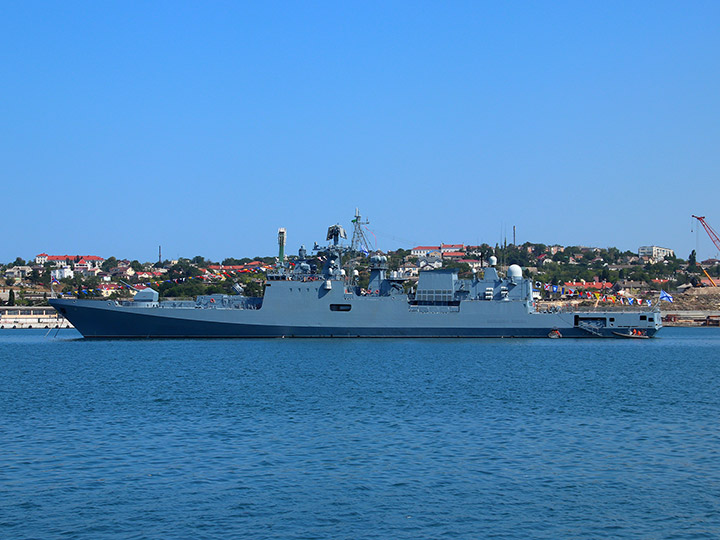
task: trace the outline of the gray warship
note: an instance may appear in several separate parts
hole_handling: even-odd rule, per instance
[[[139,291],[131,301],[61,298],[51,299],[50,304],[86,338],[318,338],[322,337],[487,338],[594,338],[653,337],[662,326],[659,311],[633,309],[600,311],[537,310],[533,294],[533,282],[523,276],[520,266],[511,265],[504,276],[499,273],[492,257],[489,266],[469,279],[460,279],[456,270],[442,269],[421,272],[416,287],[406,291],[404,278],[389,270],[387,258],[379,253],[369,257],[369,286],[360,289],[357,270],[343,268],[343,258],[356,253],[357,246],[344,245],[347,234],[339,224],[328,228],[326,247],[315,244],[313,250],[324,261],[321,269],[312,264],[305,247],[301,247],[294,263],[284,260],[285,230],[280,228],[278,261],[273,270],[268,272],[263,297],[248,297],[237,283],[236,294],[215,294],[199,296],[194,301],[172,300],[159,301],[159,293],[151,288]],[[356,229],[359,216],[356,211]]]

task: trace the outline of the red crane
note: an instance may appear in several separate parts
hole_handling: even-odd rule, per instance
[[[709,236],[711,240],[718,250],[720,250],[720,238],[713,228],[706,222],[704,216],[698,216],[692,215],[692,217],[698,220],[705,230]],[[714,281],[705,270],[701,268],[705,274],[709,279],[713,286],[717,286]]]
[[[705,220],[704,216],[698,216],[692,215],[692,217],[698,220],[705,230],[718,250],[720,250],[720,238],[714,230]]]

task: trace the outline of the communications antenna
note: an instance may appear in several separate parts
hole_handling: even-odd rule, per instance
[[[355,210],[355,216],[352,222],[354,226],[350,250],[360,253],[361,252],[368,256],[370,249],[370,245],[364,232],[362,227],[370,224],[368,220],[363,221],[357,207]]]

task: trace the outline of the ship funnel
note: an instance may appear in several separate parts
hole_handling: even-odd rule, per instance
[[[279,258],[279,262],[282,263],[284,262],[284,253],[286,241],[286,228],[279,228],[278,231]]]

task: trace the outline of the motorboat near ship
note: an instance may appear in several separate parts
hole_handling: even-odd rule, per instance
[[[443,269],[421,272],[416,287],[406,291],[405,279],[389,271],[386,257],[378,253],[369,258],[369,286],[363,290],[358,286],[358,270],[345,271],[342,258],[355,250],[339,242],[348,236],[340,225],[332,225],[327,232],[328,246],[315,245],[314,250],[325,261],[321,269],[312,264],[305,248],[301,247],[293,265],[284,260],[285,231],[281,228],[278,264],[268,273],[263,298],[245,296],[238,283],[235,295],[219,294],[199,296],[194,301],[160,300],[158,292],[152,289],[139,290],[132,301],[63,298],[50,300],[50,304],[86,338],[165,338],[336,337],[571,338],[623,338],[636,332],[652,337],[662,326],[659,311],[626,310],[622,311],[538,310],[534,301],[532,280],[522,277],[522,268],[513,264],[502,277],[491,256],[489,266],[469,279],[460,279],[455,269]]]

